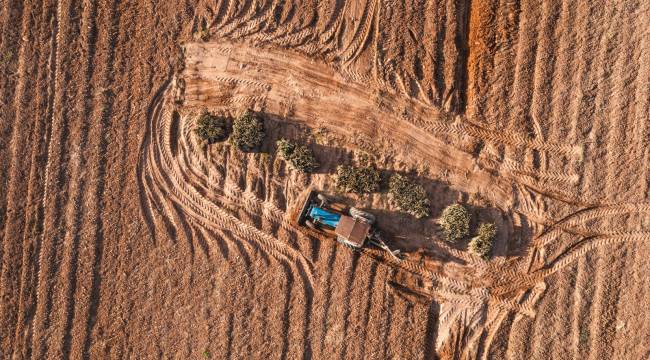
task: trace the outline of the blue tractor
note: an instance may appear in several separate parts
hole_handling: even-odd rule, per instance
[[[399,260],[399,250],[390,250],[382,239],[378,230],[374,228],[375,218],[372,214],[353,207],[346,212],[345,207],[339,204],[331,204],[324,195],[312,190],[307,197],[302,207],[298,217],[298,224],[335,237],[337,241],[349,247],[357,249],[362,247],[368,243],[379,247],[387,251],[395,258]]]

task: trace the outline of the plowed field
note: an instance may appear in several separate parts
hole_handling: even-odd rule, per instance
[[[650,355],[649,279],[650,223],[650,3],[641,1],[358,0],[312,1],[33,1],[5,0],[0,7],[0,358],[126,358],[329,359],[333,358],[578,359],[647,359]],[[372,211],[391,246],[406,253],[402,262],[373,247],[355,251],[296,224],[296,214],[310,187],[320,189],[345,203]],[[335,167],[365,153],[385,174],[412,173],[430,196],[432,217],[419,220],[398,211],[384,192],[361,197],[338,193],[330,179]],[[246,109],[263,112],[266,138],[259,152],[242,153],[228,143],[200,144],[193,132],[196,116],[205,110],[234,116]],[[466,205],[477,220],[495,222],[499,230],[490,261],[469,254],[466,245],[444,242],[436,220],[444,207],[458,200]],[[290,169],[275,153],[276,139],[297,138],[314,148],[320,167],[309,176]]]

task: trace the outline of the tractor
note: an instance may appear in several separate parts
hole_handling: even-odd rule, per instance
[[[400,250],[391,250],[381,238],[379,230],[374,227],[375,219],[374,215],[365,211],[352,207],[346,212],[343,204],[331,203],[325,195],[314,190],[311,190],[304,203],[298,216],[297,222],[301,226],[305,226],[320,233],[324,233],[333,237],[340,243],[353,249],[359,249],[363,247],[368,243],[384,249],[395,259],[399,260]]]

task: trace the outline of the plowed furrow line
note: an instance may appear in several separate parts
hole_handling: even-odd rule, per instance
[[[73,107],[70,118],[79,120],[70,124],[71,133],[80,135],[72,138],[70,146],[71,152],[70,159],[68,163],[68,172],[70,188],[67,203],[62,209],[65,215],[63,227],[65,231],[63,235],[61,266],[60,271],[56,276],[54,287],[60,289],[59,293],[53,295],[54,303],[59,304],[53,312],[52,334],[53,346],[47,351],[62,357],[69,357],[72,343],[72,328],[75,311],[75,299],[77,294],[79,278],[78,274],[79,266],[85,263],[79,259],[81,244],[81,219],[85,209],[82,198],[86,191],[86,179],[85,174],[87,166],[86,157],[87,136],[89,125],[87,108],[82,105],[90,93],[88,73],[92,70],[92,65],[88,63],[75,62],[75,66],[70,66],[70,70],[73,74],[70,82],[84,84],[80,88],[74,100],[83,103]],[[71,2],[65,10],[66,18],[75,19],[74,30],[72,38],[87,40],[87,31],[83,25],[76,22],[82,16],[79,2]],[[93,46],[86,42],[71,47]],[[85,36],[79,37],[79,31],[83,31]],[[85,48],[86,53],[91,52],[89,48]],[[88,56],[84,60],[89,61]]]
[[[286,282],[284,294],[283,319],[282,322],[282,346],[280,355],[280,359],[283,360],[294,358],[296,358],[290,355],[290,345],[289,347],[291,328],[291,304],[292,300],[291,291],[294,286],[294,278],[287,264],[283,264],[286,276]],[[293,355],[297,357],[298,353]],[[292,349],[296,349],[293,346]]]
[[[39,187],[40,181],[39,159],[46,150],[47,144],[47,125],[43,119],[38,123],[39,128],[33,135],[38,139],[31,142],[38,145],[33,147],[31,158],[31,167],[28,182],[29,186],[27,198],[27,204],[34,204],[26,211],[27,219],[23,233],[22,262],[20,278],[20,293],[17,297],[18,303],[17,319],[14,338],[14,349],[13,356],[26,358],[30,356],[31,328],[29,323],[30,317],[34,310],[35,304],[35,291],[37,276],[37,256],[39,244],[34,241],[44,231],[41,227],[43,212],[39,200],[43,190]]]
[[[60,250],[62,237],[61,225],[63,221],[61,211],[65,204],[60,192],[68,190],[66,185],[56,190],[54,198],[50,200],[48,196],[49,186],[57,187],[64,183],[66,154],[69,128],[66,119],[68,111],[65,101],[70,95],[66,82],[70,70],[61,65],[72,56],[65,48],[63,44],[72,43],[72,39],[76,34],[78,24],[63,13],[69,9],[69,3],[56,2],[50,10],[52,14],[52,38],[51,42],[52,52],[52,57],[49,64],[51,85],[48,91],[50,109],[47,113],[52,127],[47,153],[47,162],[45,168],[45,187],[42,200],[44,214],[43,234],[40,240],[36,296],[36,305],[32,327],[31,349],[33,357],[45,357],[50,347],[49,340],[44,334],[50,332],[50,325],[58,320],[51,317],[52,304],[55,291],[61,289],[54,289],[55,277],[60,268],[61,258]],[[50,168],[53,163],[57,170],[54,179],[50,179]]]
[[[118,8],[118,1],[101,3],[97,9],[97,18],[103,20],[98,27],[96,57],[105,61],[96,60],[94,70],[99,78],[94,82],[102,90],[93,101],[93,112],[92,117],[95,121],[89,132],[89,146],[92,156],[87,160],[97,165],[91,166],[88,186],[92,189],[83,200],[89,205],[89,210],[85,215],[83,228],[88,229],[81,238],[82,243],[88,244],[88,253],[83,257],[88,259],[84,265],[84,270],[89,274],[84,276],[84,288],[88,289],[90,294],[83,306],[84,314],[77,320],[84,329],[80,341],[75,341],[72,346],[72,354],[84,358],[89,357],[92,338],[101,304],[101,276],[104,253],[105,225],[109,218],[104,212],[108,157],[109,139],[106,129],[112,129],[116,121],[114,113],[115,100],[116,96],[111,90],[116,82],[116,74],[122,74],[124,69],[118,66],[115,59],[120,59],[119,49],[125,40],[125,35],[121,30],[121,19],[122,14]]]
[[[631,101],[635,98],[629,95],[636,92],[638,73],[640,56],[638,52],[640,45],[632,40],[636,29],[634,25],[636,16],[629,13],[624,7],[617,16],[622,18],[621,24],[614,24],[619,35],[615,53],[614,64],[610,75],[613,79],[611,92],[608,96],[610,104],[608,108],[609,112],[606,117],[608,130],[606,141],[606,163],[605,191],[609,202],[625,201],[627,199],[638,199],[638,196],[629,197],[632,194],[636,194],[638,189],[645,186],[638,182],[639,166],[643,166],[640,154],[636,154],[636,141],[647,142],[647,140],[635,138],[635,131],[628,130],[635,125],[634,116],[636,105]]]
[[[594,258],[595,265],[594,274],[591,280],[595,289],[589,301],[591,303],[590,312],[581,327],[581,332],[588,331],[587,341],[584,340],[585,336],[581,334],[581,341],[584,345],[589,359],[597,359],[596,354],[605,354],[600,353],[598,343],[603,340],[600,336],[600,320],[604,313],[604,303],[605,298],[604,294],[607,280],[607,276],[609,269],[605,270],[605,260],[609,254],[605,254],[601,251],[595,251]]]
[[[383,293],[387,291],[385,284],[387,269],[383,267],[379,267],[377,263],[373,262],[370,269],[371,275],[370,280],[367,282],[364,295],[367,299],[361,314],[360,318],[355,320],[364,325],[358,341],[359,347],[358,353],[353,353],[353,356],[361,359],[373,356],[371,347],[371,354],[367,354],[368,345],[372,343],[371,339],[377,336],[381,328],[381,322],[383,311],[382,307],[384,305],[379,300]]]
[[[648,124],[648,112],[642,109],[650,109],[650,84],[646,80],[645,84],[642,80],[650,78],[650,62],[646,61],[639,61],[636,76],[634,80],[637,84],[634,96],[633,126],[636,142],[636,151],[635,158],[639,159],[643,167],[639,170],[638,179],[639,183],[638,192],[638,197],[646,201],[650,201],[650,158],[650,130]],[[639,33],[635,31],[634,39],[635,45],[635,59],[647,59],[650,55],[650,34],[647,27],[644,32]],[[641,24],[648,21],[650,17],[650,4],[641,0],[639,13],[643,15],[635,22],[636,28],[644,28]]]
[[[27,141],[32,145],[30,154],[24,153],[25,158],[29,159],[29,166],[25,162],[25,168],[30,168],[28,177],[18,180],[27,186],[24,207],[20,207],[25,217],[23,225],[21,242],[17,241],[21,234],[16,227],[13,233],[16,245],[21,244],[22,257],[16,256],[15,259],[21,259],[20,263],[13,266],[16,272],[17,285],[20,290],[11,296],[18,301],[14,315],[16,320],[14,329],[8,324],[3,324],[7,332],[13,331],[14,338],[13,357],[27,357],[31,356],[29,345],[31,341],[31,331],[30,322],[35,306],[35,291],[37,275],[37,256],[39,243],[37,240],[42,232],[43,214],[41,199],[43,193],[42,172],[42,165],[41,160],[47,151],[49,136],[49,127],[45,117],[36,117],[31,128],[31,136]],[[30,109],[40,114],[45,114],[51,110],[49,101],[48,92],[52,77],[51,68],[42,64],[48,64],[52,57],[51,51],[38,51],[33,54],[34,65],[40,65],[34,73],[36,96]],[[11,312],[13,303],[9,302],[2,307],[3,311]],[[3,278],[0,282],[4,287],[14,284]],[[40,36],[42,37],[49,32],[45,23]],[[22,115],[19,107],[15,114]],[[34,13],[34,21],[39,21],[36,17],[38,13]],[[34,35],[39,36],[39,30],[35,30]],[[16,122],[28,121],[16,118]],[[9,223],[8,228],[16,225]],[[18,192],[20,188],[10,190]],[[11,339],[9,335],[5,339]],[[6,318],[4,313],[2,319]]]
[[[343,342],[340,359],[345,359],[350,358],[349,353],[350,346],[357,334],[350,336],[349,331],[351,320],[361,315],[360,312],[359,300],[372,294],[364,292],[364,285],[370,283],[372,284],[376,275],[376,262],[371,265],[361,259],[360,265],[356,257],[353,260],[352,272],[347,280],[346,287],[346,294],[348,294],[347,302],[343,316],[343,338],[348,340]],[[370,272],[366,269],[369,265],[371,266]],[[356,273],[359,273],[358,278]]]
[[[427,343],[430,339],[428,332],[430,305],[432,304],[427,304],[416,302],[411,302],[412,308],[407,325],[410,333],[406,334],[408,341],[402,344],[408,349],[410,349],[410,354],[411,358],[418,358],[423,355],[423,350],[426,349]]]
[[[592,81],[590,77],[594,74],[592,70],[593,56],[590,52],[594,49],[590,43],[598,34],[591,33],[594,26],[591,18],[594,11],[594,4],[589,2],[579,3],[577,6],[569,1],[563,1],[571,8],[576,8],[575,12],[582,15],[571,18],[570,22],[576,30],[575,34],[584,34],[587,36],[575,36],[572,52],[568,54],[573,60],[571,68],[566,70],[570,71],[566,83],[570,90],[576,96],[570,96],[568,100],[569,104],[565,111],[559,111],[558,116],[565,119],[567,115],[570,121],[567,125],[568,131],[567,142],[574,143],[584,140],[584,130],[586,118],[590,116],[592,109],[593,101],[585,102],[584,97],[593,97],[593,91],[590,87]],[[562,133],[562,138],[566,135]]]
[[[5,349],[7,357],[13,352],[18,352],[23,341],[20,331],[26,326],[22,303],[24,292],[24,284],[20,281],[32,271],[32,263],[23,262],[29,258],[29,239],[24,238],[30,230],[30,223],[35,212],[30,205],[38,202],[27,202],[28,197],[33,197],[32,184],[24,181],[33,175],[25,172],[33,166],[33,157],[28,156],[38,150],[37,138],[30,138],[39,119],[27,117],[24,113],[42,104],[43,100],[33,101],[39,95],[47,93],[48,79],[47,68],[43,69],[43,62],[47,63],[49,52],[40,53],[38,47],[28,46],[30,42],[48,35],[47,23],[43,24],[38,18],[46,16],[26,5],[17,12],[22,15],[14,20],[18,23],[15,29],[5,29],[5,32],[13,32],[23,40],[17,50],[10,36],[4,33],[0,47],[3,57],[7,52],[18,50],[17,54],[12,54],[13,59],[2,65],[2,86],[13,86],[16,93],[8,93],[0,102],[2,129],[0,147],[3,157],[3,165],[0,171],[0,185],[3,189],[0,194],[0,297],[4,300],[0,309],[0,324],[3,334],[0,338],[0,349]],[[5,6],[11,6],[8,1],[4,6],[3,25],[8,26],[12,20],[5,17],[12,12]],[[10,70],[9,62],[17,65],[16,74],[4,74]],[[22,144],[32,144],[31,148]],[[3,87],[3,93],[9,89]],[[13,49],[8,47],[14,45]]]
[[[508,359],[521,357],[521,354],[526,354],[531,352],[530,348],[531,344],[530,338],[530,334],[534,331],[533,326],[535,323],[536,319],[515,315],[509,329],[509,333],[506,340],[507,342],[507,347],[505,354]],[[547,289],[545,283],[541,283],[541,285],[537,285],[532,289],[526,302],[529,302],[533,304],[537,302]],[[541,313],[538,317],[542,317]]]
[[[362,347],[359,358],[370,359],[380,358],[384,350],[385,340],[389,332],[390,320],[391,315],[387,308],[388,304],[388,297],[391,293],[386,284],[386,280],[391,277],[394,270],[388,267],[378,266],[379,272],[375,281],[376,286],[373,291],[372,301],[368,313],[368,321],[365,323]]]
[[[537,58],[541,32],[540,28],[551,21],[543,16],[542,11],[543,3],[537,2],[523,3],[525,7],[520,14],[519,35],[516,54],[514,70],[510,71],[515,74],[512,86],[509,90],[510,97],[509,101],[512,105],[512,109],[508,111],[507,118],[505,126],[509,133],[517,134],[522,132],[519,130],[521,121],[525,121],[525,116],[530,106],[533,93],[530,88],[533,81],[534,72],[530,69],[538,69],[537,62],[543,60]],[[515,156],[517,152],[516,149],[511,149],[512,154],[508,156]]]
[[[410,358],[414,358],[409,342],[416,335],[412,333],[413,329],[410,328],[409,323],[411,322],[412,310],[413,305],[401,298],[390,295],[389,296],[393,297],[391,307],[391,324],[388,335],[385,339],[386,347],[385,352],[386,356],[385,359],[395,358],[399,356],[404,356]]]
[[[567,271],[560,273],[556,278],[554,286],[556,287],[554,299],[556,312],[549,316],[553,319],[550,323],[550,328],[557,340],[551,342],[552,353],[558,354],[566,351],[570,344],[571,332],[569,320],[571,315],[570,312],[573,304],[572,302],[577,280],[577,269],[579,261],[567,267]]]
[[[240,358],[251,356],[252,344],[254,340],[249,338],[252,334],[250,324],[253,318],[253,310],[258,306],[251,306],[250,301],[255,301],[255,287],[257,268],[253,267],[253,258],[257,249],[254,248],[250,249],[244,244],[248,243],[245,239],[241,239],[227,231],[214,230],[215,232],[223,238],[232,243],[240,256],[229,259],[229,262],[234,263],[231,270],[237,274],[231,274],[226,278],[235,279],[239,286],[230,286],[228,300],[229,303],[235,304],[234,321],[232,334],[243,334],[243,336],[237,337],[233,337],[232,344],[233,354]]]
[[[576,36],[580,31],[559,31],[557,29],[561,29],[577,28],[576,24],[577,20],[576,12],[578,7],[568,1],[562,1],[558,24],[555,36],[558,37],[555,54],[556,52],[555,69],[551,81],[551,86],[553,90],[549,112],[545,115],[537,115],[537,120],[541,121],[546,118],[548,133],[547,138],[556,141],[556,139],[564,139],[568,142],[571,142],[570,138],[571,124],[567,119],[576,116],[573,108],[575,96],[571,96],[577,84],[573,81],[574,73],[578,71],[576,63],[576,47],[577,45]],[[556,168],[561,165],[556,157],[552,164],[546,164],[546,167]]]
[[[599,357],[614,358],[617,353],[612,340],[615,339],[617,330],[617,319],[619,311],[619,304],[621,297],[621,285],[624,274],[623,266],[627,266],[629,257],[627,249],[623,246],[618,246],[623,250],[615,252],[617,256],[610,258],[614,261],[605,264],[605,268],[599,271],[605,276],[604,283],[603,295],[599,298],[601,302],[601,310],[594,319],[593,324],[598,330],[594,334],[599,341],[595,341],[592,348],[594,353]],[[604,258],[609,258],[611,252],[607,249],[606,251],[600,251],[600,256]]]
[[[530,87],[532,95],[530,101],[530,111],[531,115],[527,121],[532,123],[536,120],[544,120],[549,116],[550,110],[551,97],[555,90],[553,86],[554,84],[552,80],[556,72],[557,45],[559,41],[556,39],[557,33],[558,18],[560,17],[560,7],[547,2],[542,5],[543,9],[543,14],[541,18],[543,23],[538,35],[536,51],[534,73]],[[543,133],[538,133],[536,136],[542,139],[545,137]],[[534,128],[534,124],[526,124],[525,128]],[[522,106],[527,107],[527,104],[521,104]]]
[[[381,354],[380,358],[385,359],[392,358],[389,354],[389,341],[384,340],[393,338],[391,334],[393,331],[394,323],[393,319],[395,310],[394,311],[395,298],[391,292],[384,292],[384,315],[385,313],[382,335],[378,338],[384,341],[379,341],[378,344],[381,349]],[[390,279],[393,276],[389,276]]]
[[[544,359],[552,356],[553,345],[557,343],[559,347],[565,345],[562,338],[558,334],[552,331],[556,314],[562,316],[565,309],[558,307],[561,305],[557,303],[557,295],[558,287],[554,287],[546,295],[546,300],[539,305],[539,316],[535,317],[531,331],[529,335],[531,339],[528,351],[533,359]],[[562,282],[562,275],[555,278]]]
[[[488,6],[479,6],[484,4],[475,2],[470,3],[468,31],[468,38],[469,52],[467,62],[467,115],[472,117],[485,111],[486,99],[492,98],[487,96],[487,88],[484,74],[507,73],[493,70],[500,62],[504,58],[511,62],[514,57],[511,49],[508,53],[508,57],[503,57],[499,51],[493,57],[487,46],[495,42],[496,31],[501,25],[498,21],[503,18],[496,16],[496,11],[499,1],[491,1]],[[442,47],[444,43],[442,38],[441,25],[436,22],[434,29],[436,36],[434,44],[433,61],[433,77],[437,94],[442,94],[444,90],[443,68],[439,65],[443,57]],[[437,5],[435,16],[439,18],[442,11],[441,6]],[[501,93],[506,91],[501,87]]]
[[[615,6],[596,8],[596,11],[608,11],[607,14],[594,14],[599,19],[608,19],[607,23],[595,26],[598,32],[590,31],[594,36],[598,36],[589,46],[589,53],[583,61],[589,59],[593,67],[590,71],[592,78],[587,85],[592,87],[588,97],[582,101],[590,104],[585,106],[587,111],[582,115],[582,131],[579,141],[588,141],[589,145],[585,154],[586,158],[592,159],[592,161],[585,163],[583,176],[581,178],[580,191],[583,196],[602,200],[605,181],[600,180],[606,178],[606,174],[602,174],[599,164],[606,159],[606,150],[597,144],[603,144],[610,128],[607,124],[606,112],[609,107],[609,98],[611,94],[611,70],[612,65],[608,58],[615,55],[618,34],[611,27],[620,20]],[[589,18],[589,21],[600,21]]]
[[[247,327],[250,319],[245,318],[247,314],[240,311],[247,308],[245,295],[250,296],[250,293],[239,293],[236,287],[228,286],[228,278],[241,284],[243,289],[250,289],[251,283],[253,282],[251,270],[251,260],[248,253],[238,239],[233,238],[227,230],[211,232],[213,235],[231,243],[236,251],[241,256],[235,256],[226,260],[232,265],[224,268],[222,277],[219,281],[220,296],[216,297],[215,301],[219,307],[225,307],[236,303],[235,310],[221,316],[228,316],[227,333],[220,337],[224,343],[220,348],[226,356],[227,359],[237,358],[241,357],[241,347],[246,345],[246,338],[243,342],[235,336],[243,327]]]
[[[345,338],[345,313],[353,300],[350,291],[359,260],[359,253],[353,252],[348,248],[337,246],[338,248],[335,261],[330,271],[334,273],[332,276],[340,280],[331,282],[331,304],[333,305],[328,308],[328,312],[324,314],[325,318],[324,325],[321,336],[325,337],[323,355],[332,354],[340,354],[343,348],[344,344],[349,340]]]

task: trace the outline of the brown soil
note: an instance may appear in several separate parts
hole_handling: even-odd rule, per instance
[[[65,1],[40,2],[7,0],[0,5],[0,258],[0,354],[2,358],[324,358],[641,359],[650,357],[650,320],[647,313],[650,224],[649,41],[650,5],[644,2],[534,1],[221,1],[211,4],[188,2]],[[309,187],[319,188],[344,203],[371,210],[391,245],[407,253],[400,263],[373,247],[357,252],[296,226],[295,212]],[[367,153],[386,176],[394,172],[409,173],[431,194],[432,217],[420,221],[398,211],[383,192],[363,197],[337,193],[330,176],[338,164],[352,162]],[[267,136],[259,152],[241,153],[226,143],[204,146],[192,133],[195,116],[204,109],[235,115],[248,108],[263,112]],[[494,221],[499,229],[492,260],[485,261],[466,252],[466,242],[454,246],[443,241],[435,220],[445,206],[458,200],[468,206],[476,221]],[[315,150],[321,167],[312,175],[297,174],[274,155],[275,141],[281,137],[302,140]],[[207,42],[195,38],[205,28]]]

